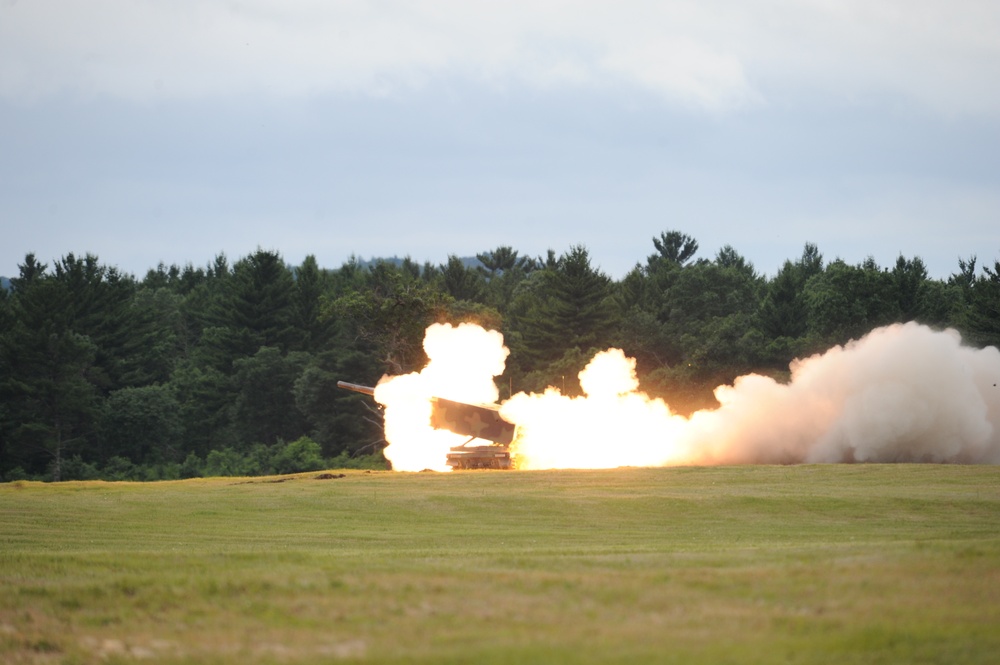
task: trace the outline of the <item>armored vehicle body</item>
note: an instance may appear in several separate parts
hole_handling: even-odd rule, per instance
[[[501,418],[498,405],[466,403],[439,397],[431,397],[432,406],[430,424],[433,428],[447,430],[470,438],[464,445],[452,447],[447,456],[447,464],[454,469],[512,469],[512,461],[509,447],[514,438],[515,425]],[[338,387],[373,396],[374,387],[339,381]],[[493,442],[485,445],[468,445],[477,439]]]

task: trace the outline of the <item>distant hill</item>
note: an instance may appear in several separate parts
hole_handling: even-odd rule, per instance
[[[405,259],[396,256],[390,257],[373,257],[367,260],[359,257],[355,257],[357,264],[363,268],[367,268],[381,262],[385,262],[393,264],[397,266],[401,265]],[[467,268],[475,268],[483,265],[478,258],[474,257],[460,257],[460,259]],[[10,277],[0,276],[0,288],[9,291],[11,287]],[[442,264],[431,264],[439,268]],[[289,266],[294,272],[295,266]],[[417,264],[423,267],[423,262]]]
[[[355,257],[359,266],[366,268],[381,262],[391,263],[397,266],[401,265],[405,259],[397,256],[391,257],[376,257],[366,260],[359,257]],[[482,265],[478,258],[474,257],[459,257],[465,267],[475,268]],[[440,267],[441,263],[432,263],[436,267]],[[423,266],[423,263],[414,261],[414,263]],[[445,260],[444,264],[448,263]]]

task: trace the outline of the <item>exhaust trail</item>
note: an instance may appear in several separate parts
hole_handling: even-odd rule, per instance
[[[689,436],[697,451],[697,463],[881,462],[925,462],[1000,463],[1000,352],[994,346],[979,350],[962,345],[960,335],[952,330],[940,332],[912,322],[876,329],[861,339],[791,364],[791,379],[786,386],[758,376],[747,376],[715,391],[721,407],[692,415]]]
[[[540,394],[518,393],[501,405],[501,416],[517,425],[517,436],[511,448],[518,469],[770,463],[915,462],[1000,463],[1000,352],[996,348],[976,349],[962,345],[960,334],[908,323],[876,329],[863,338],[793,363],[788,384],[751,373],[715,390],[720,407],[683,417],[671,412],[668,402],[642,393],[635,372],[635,361],[616,348],[599,353],[579,375],[583,396],[568,397],[552,386]],[[437,324],[428,328],[424,343],[431,361],[423,371],[400,377],[383,377],[374,397],[386,406],[387,455],[398,455],[403,464],[393,466],[403,471],[442,467],[447,446],[459,444],[451,434],[431,429],[421,399],[436,395],[467,402],[494,401],[497,394],[492,378],[502,373],[507,351],[500,334],[467,323],[457,327]]]

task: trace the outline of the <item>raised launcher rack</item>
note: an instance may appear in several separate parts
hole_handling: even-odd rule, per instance
[[[498,406],[490,404],[471,404],[433,396],[430,426],[469,437],[465,444],[451,448],[446,457],[446,462],[452,469],[512,469],[513,465],[509,446],[515,437],[515,425],[500,417]],[[375,388],[358,384],[338,381],[338,387],[372,396]],[[493,442],[485,445],[468,445],[477,439]]]

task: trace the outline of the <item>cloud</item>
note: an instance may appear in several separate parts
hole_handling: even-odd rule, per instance
[[[278,4],[261,0],[142,3],[119,0],[6,2],[0,5],[0,96],[23,101],[60,93],[118,97],[135,101],[255,93],[282,95],[346,94],[389,97],[442,82],[479,85],[504,90],[520,86],[619,92],[632,90],[672,104],[712,111],[730,111],[812,90],[846,101],[882,94],[897,95],[942,113],[993,112],[1000,108],[1000,89],[993,85],[1000,58],[1000,5],[970,0],[951,2],[757,0],[753,2],[632,0],[617,3],[513,0],[504,3],[432,2],[380,2],[292,0]]]
[[[682,38],[660,41],[652,41],[609,51],[601,63],[608,72],[619,75],[625,80],[670,99],[677,99],[689,105],[715,111],[725,111],[761,101],[760,93],[754,90],[745,77],[742,64],[734,55],[714,51],[699,42]]]

